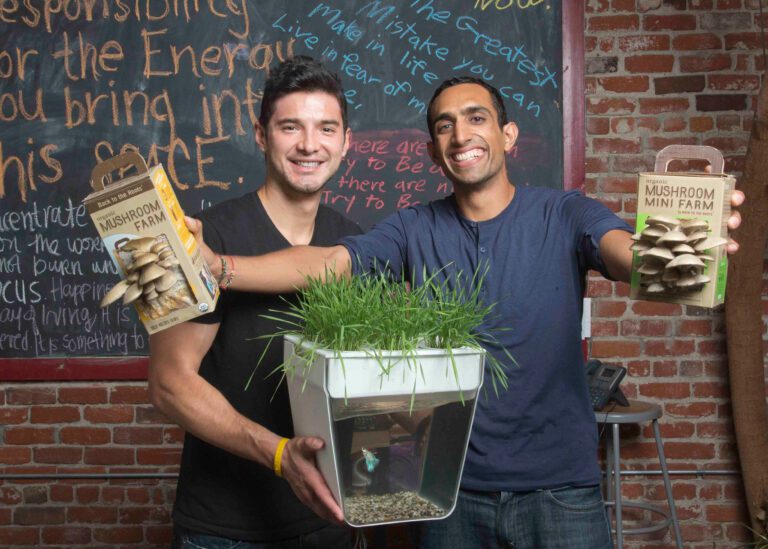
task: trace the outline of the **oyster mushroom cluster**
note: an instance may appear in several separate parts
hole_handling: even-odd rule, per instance
[[[191,292],[171,246],[164,237],[143,237],[129,240],[118,248],[118,254],[127,276],[110,289],[100,302],[100,307],[106,307],[121,298],[124,305],[134,303],[142,313],[152,319],[160,318],[175,310],[195,304]]]
[[[700,290],[711,280],[704,272],[706,265],[715,259],[706,252],[727,243],[726,239],[709,235],[709,227],[707,221],[700,219],[691,219],[681,220],[663,216],[651,216],[646,219],[646,228],[632,236],[634,242],[631,248],[642,259],[636,272],[640,273],[640,284],[646,294],[677,293],[686,293]]]

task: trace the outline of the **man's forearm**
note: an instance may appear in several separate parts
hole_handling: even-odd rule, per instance
[[[351,272],[351,261],[347,249],[342,246],[327,247],[298,246],[259,256],[224,256],[224,269],[234,270],[229,288],[238,290],[265,293],[286,293],[305,286],[307,278],[325,278],[330,272],[338,276],[348,276]],[[223,272],[221,260],[216,260],[210,266],[214,275],[226,284],[227,274]]]

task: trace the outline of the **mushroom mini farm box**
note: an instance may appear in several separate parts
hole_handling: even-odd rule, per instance
[[[735,186],[735,177],[723,173],[723,155],[713,147],[683,145],[672,145],[659,152],[656,160],[655,173],[639,173],[636,231],[632,248],[634,252],[630,294],[632,298],[708,307],[714,307],[724,302],[727,271],[727,256],[725,248],[727,241],[727,221],[730,214],[730,199]],[[668,172],[667,168],[673,160],[705,160],[711,168],[709,172],[691,173]]]
[[[148,169],[142,157],[136,152],[127,152],[99,163],[92,171],[91,185],[94,190],[83,201],[112,259],[124,277],[102,299],[101,306],[105,307],[119,300],[126,305],[133,303],[140,319],[150,334],[213,310],[219,295],[219,288],[208,267],[193,236],[186,227],[183,213],[164,170],[161,165]],[[112,181],[112,175],[133,171],[131,176]]]

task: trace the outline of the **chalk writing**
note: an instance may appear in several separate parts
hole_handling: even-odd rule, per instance
[[[449,0],[287,2],[234,0],[0,0],[0,23],[7,38],[0,50],[0,356],[122,355],[147,353],[147,338],[130,306],[100,310],[97,303],[120,277],[81,202],[91,190],[87,182],[93,165],[120,152],[139,151],[151,165],[161,162],[184,209],[189,213],[256,189],[264,178],[264,164],[254,144],[253,127],[259,117],[265,80],[278,62],[303,53],[322,59],[343,81],[352,137],[348,154],[321,194],[322,201],[368,227],[397,209],[449,196],[452,184],[429,157],[424,119],[433,90],[442,80],[457,75],[473,75],[499,88],[510,117],[520,125],[520,138],[506,165],[515,183],[561,185],[560,4],[538,0],[476,0],[467,4]],[[140,218],[100,219],[130,234],[138,223],[154,223],[161,214],[155,211]]]

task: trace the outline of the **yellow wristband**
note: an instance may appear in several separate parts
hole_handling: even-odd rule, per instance
[[[288,438],[282,438],[279,442],[274,457],[273,468],[276,475],[277,476],[282,478],[282,457],[285,446],[289,440]]]

